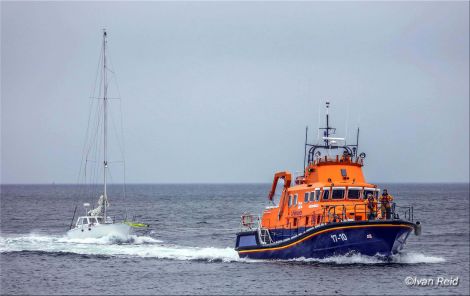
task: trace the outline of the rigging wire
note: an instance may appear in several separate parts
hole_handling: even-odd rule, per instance
[[[87,126],[85,134],[85,140],[82,148],[82,152],[77,180],[79,187],[79,195],[86,194],[86,188],[83,187],[85,186],[81,186],[80,180],[81,178],[83,183],[86,183],[86,159],[84,163],[84,158],[86,158],[86,154],[85,152],[87,144],[89,140],[90,132],[90,127],[94,103],[92,99],[89,104]],[[93,96],[95,94],[97,85],[99,77],[98,76],[101,63],[101,59],[103,54],[103,48],[101,48],[98,61],[92,90],[91,91]],[[82,172],[83,174],[83,180],[82,177]],[[81,184],[84,185],[86,184]]]
[[[126,186],[126,170],[125,151],[125,147],[124,142],[125,144],[124,135],[123,122],[122,101],[121,97],[122,98],[120,90],[118,81],[117,76],[114,71],[114,65],[111,58],[109,59],[110,67],[111,65],[113,71],[111,72],[115,83],[119,99],[119,104],[120,124],[122,141],[121,150],[121,154],[123,161],[123,195],[123,200],[127,199],[126,198],[126,194],[127,190]],[[126,209],[126,217],[127,215],[127,207]]]
[[[123,198],[125,201],[126,195],[126,170],[124,136],[122,104],[121,96],[119,86],[112,61],[107,55],[107,63],[106,68],[103,67],[104,46],[102,44],[97,65],[93,86],[91,90],[86,130],[85,135],[85,140],[82,149],[82,154],[77,178],[77,182],[79,186],[79,195],[84,195],[94,200],[100,193],[102,189],[99,185],[104,172],[111,182],[115,181],[113,180],[110,169],[106,171],[101,160],[104,156],[100,148],[104,143],[104,133],[103,128],[104,122],[103,107],[104,109],[103,95],[105,86],[104,83],[104,78],[107,73],[111,73],[112,78],[118,98],[106,98],[109,99],[119,99],[119,110],[120,122],[116,123],[116,116],[110,113],[111,120],[113,128],[111,129],[115,137],[117,146],[121,155],[123,166]],[[119,163],[119,161],[108,162],[108,164],[113,163]]]

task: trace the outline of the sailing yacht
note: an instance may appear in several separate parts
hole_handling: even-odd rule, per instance
[[[102,100],[102,124],[102,149],[103,160],[102,164],[103,174],[103,191],[98,200],[96,208],[89,210],[90,204],[85,202],[84,206],[85,210],[84,216],[79,216],[74,225],[73,223],[77,207],[75,207],[74,215],[72,219],[72,223],[67,233],[68,238],[88,238],[115,237],[122,239],[127,239],[132,230],[131,223],[125,221],[117,222],[110,217],[107,212],[109,207],[107,186],[108,170],[108,99],[108,90],[107,71],[110,71],[107,67],[106,47],[107,43],[107,35],[106,30],[103,30],[102,72],[102,80],[100,84],[100,97],[96,99]]]

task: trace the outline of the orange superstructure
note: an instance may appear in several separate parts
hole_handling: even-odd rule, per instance
[[[280,179],[285,180],[278,206],[268,206],[263,213],[260,227],[268,229],[283,229],[307,228],[324,223],[348,220],[367,220],[368,211],[366,197],[370,193],[377,199],[379,190],[376,185],[366,182],[362,169],[364,163],[365,153],[357,154],[358,144],[352,145],[341,145],[337,143],[345,139],[330,137],[335,128],[330,128],[327,115],[327,127],[321,129],[325,130],[322,145],[306,144],[306,149],[309,148],[308,159],[303,175],[295,178],[293,186],[291,186],[292,174],[286,171],[276,173],[268,199],[272,201],[277,184]],[[327,151],[328,155],[322,156],[321,150]],[[332,156],[331,150],[339,152]]]

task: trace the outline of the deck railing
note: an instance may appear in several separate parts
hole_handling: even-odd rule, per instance
[[[312,216],[309,225],[299,226],[294,226],[289,223],[287,227],[279,227],[273,228],[269,225],[265,225],[266,229],[262,229],[260,216],[246,212],[241,216],[240,231],[258,231],[260,236],[264,244],[271,242],[278,242],[284,240],[290,239],[312,229],[326,224],[347,221],[391,220],[402,219],[407,221],[414,222],[414,214],[412,206],[398,206],[392,202],[387,213],[387,208],[380,203],[376,204],[371,210],[367,204],[344,205],[346,204],[328,205],[323,206],[322,214],[316,214]],[[269,237],[265,232],[263,238],[263,231],[269,231]]]
[[[402,219],[412,222],[414,221],[413,206],[398,206],[393,202],[388,206],[384,203],[378,203],[371,208],[366,204],[355,204],[354,206],[341,204],[337,205],[330,205],[324,206],[323,211],[322,223],[327,223],[356,220],[354,221],[369,220],[387,220]]]

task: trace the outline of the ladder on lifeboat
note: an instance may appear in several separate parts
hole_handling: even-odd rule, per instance
[[[258,228],[258,232],[260,240],[260,243],[264,245],[273,243],[273,241],[271,237],[268,229],[262,228]]]

